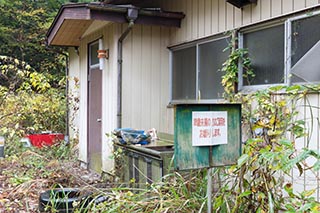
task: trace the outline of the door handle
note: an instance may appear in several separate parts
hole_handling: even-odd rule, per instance
[[[99,118],[98,117],[97,122],[101,122],[102,120],[103,119]]]

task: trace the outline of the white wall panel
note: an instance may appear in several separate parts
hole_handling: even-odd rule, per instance
[[[302,9],[306,7],[306,1],[302,0],[294,0],[293,3],[293,9],[296,10]]]
[[[257,4],[255,4],[251,5],[252,21],[253,22],[257,22],[261,20],[262,20],[262,1],[257,1]],[[265,10],[269,9],[267,8],[265,9],[263,10]]]
[[[182,23],[182,28],[178,29],[171,29],[171,37],[170,44],[177,44],[210,35],[209,31],[211,31],[211,35],[221,32],[227,31],[242,26],[251,24],[297,11],[309,7],[315,6],[320,4],[318,0],[258,0],[256,4],[247,5],[240,9],[235,7],[223,0],[163,0],[158,3],[166,10],[184,12],[186,16]],[[211,7],[211,11],[207,9]],[[210,30],[208,26],[211,25]]]
[[[242,23],[243,25],[247,25],[251,23],[252,23],[252,5],[249,5],[245,6],[242,10]]]
[[[119,36],[120,30],[120,25],[112,24],[105,28],[104,27],[103,36],[104,49],[109,49],[109,59],[104,61],[105,63],[103,73],[103,87],[102,95],[103,93],[102,102],[102,164],[102,170],[108,172],[113,169],[113,161],[111,157],[113,154],[112,140],[105,135],[108,134],[117,127],[117,78],[117,40]]]
[[[131,106],[133,104],[131,95],[125,95],[130,93],[133,92],[132,89],[133,86],[131,82],[132,76],[134,74],[132,71],[132,62],[133,52],[132,45],[133,47],[132,36],[133,38],[132,33],[129,33],[128,35],[123,42],[123,59],[125,60],[122,66],[123,70],[122,75],[122,91],[123,95],[122,102],[122,126],[125,127],[130,127],[130,126],[132,119]],[[123,24],[121,33],[122,33],[126,30],[127,26],[128,25],[124,25]]]
[[[123,127],[129,127],[147,130],[151,128],[156,128],[159,132],[164,131],[167,133],[173,133],[173,124],[168,122],[173,122],[173,118],[167,116],[167,111],[171,111],[167,107],[169,100],[169,52],[167,48],[170,38],[170,29],[164,27],[135,25],[132,31],[124,42],[123,53],[123,120],[122,118]]]
[[[221,32],[226,30],[226,4],[227,4],[225,0],[218,0],[218,31]]]
[[[316,0],[306,0],[306,7],[309,7],[314,5],[318,3],[320,3],[320,1]]]
[[[199,5],[197,0],[193,0],[192,3],[192,39],[197,39],[199,36],[198,32],[199,28],[198,23],[199,25],[198,19],[199,21],[199,14],[198,9]]]
[[[282,0],[282,14],[285,14],[293,11],[293,0]],[[303,1],[305,0],[301,0],[299,1]]]
[[[161,47],[161,28],[159,27],[152,27],[152,46],[151,59],[152,65],[150,70],[151,82],[151,86],[150,88],[151,92],[150,97],[146,97],[147,101],[148,104],[151,110],[151,114],[149,114],[149,119],[151,119],[151,126],[145,126],[145,129],[155,128],[159,130],[161,125],[160,124],[161,115],[160,112],[161,107],[163,107],[160,102],[161,98],[162,92],[168,90],[162,85],[161,72],[161,49],[165,47]],[[170,79],[166,79],[167,81]]]
[[[205,31],[204,35],[207,36],[211,34],[212,28],[211,24],[212,20],[212,1],[210,0],[205,0],[204,5],[204,23]]]
[[[205,8],[205,0],[198,0],[198,18],[199,16],[198,21],[198,37],[204,37],[205,33],[205,15],[206,17]]]
[[[271,17],[271,1],[273,0],[262,0],[264,1],[260,1],[261,9],[260,7],[261,15],[261,19],[263,20],[267,19]]]
[[[282,11],[282,0],[271,0],[270,5],[271,3],[271,17],[275,17],[281,15]]]
[[[144,104],[144,99],[148,99],[152,96],[152,91],[148,88],[152,88],[151,80],[154,75],[150,71],[151,66],[152,68],[152,56],[153,48],[152,41],[153,35],[151,26],[146,26],[142,28],[142,36],[144,45],[142,45],[146,48],[142,48],[141,57],[141,66],[142,64],[141,71],[141,81],[142,79],[141,94],[142,98],[141,103],[142,104],[141,109],[142,109],[141,114],[141,122],[142,120],[141,126],[150,127],[151,125],[151,108],[148,104]]]
[[[76,84],[76,81],[80,79],[80,67],[79,56],[76,51],[75,48],[70,48],[68,49],[69,55],[69,66],[68,85],[69,83],[68,96],[72,99],[69,103],[69,136],[71,140],[74,139],[79,139],[79,111],[74,109],[73,105],[78,105],[79,103],[74,102],[74,99],[79,97],[80,93],[79,89]]]
[[[161,74],[160,76],[161,80],[160,103],[160,125],[159,132],[162,132],[170,134],[174,134],[173,130],[174,128],[174,112],[173,108],[167,108],[168,102],[169,104],[170,94],[170,87],[169,78],[170,80],[169,63],[168,57],[169,55],[169,50],[166,48],[161,48],[160,59]],[[168,36],[167,36],[169,32],[168,28],[162,27],[161,30],[161,40],[160,47],[164,47],[169,45],[169,40]]]
[[[235,26],[235,19],[234,21],[235,16],[234,11],[234,7],[231,5],[230,4],[226,4],[226,28],[229,29],[233,29]]]

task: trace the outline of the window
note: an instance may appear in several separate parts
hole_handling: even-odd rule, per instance
[[[320,82],[320,23],[320,15],[316,15],[310,16],[305,16],[294,19],[288,21],[289,28],[291,28],[290,32],[291,36],[289,41],[290,47],[289,51],[290,61],[288,65],[290,68],[290,73],[292,74],[291,81],[292,83],[307,82]]]
[[[309,83],[320,82],[320,24],[320,12],[287,19],[284,23],[259,28],[261,29],[242,30],[239,34],[239,46],[248,50],[250,58],[252,62],[252,67],[256,76],[249,84],[242,76],[241,70],[239,74],[240,89],[253,88],[252,86],[258,86],[280,84]]]
[[[242,34],[242,47],[248,50],[250,59],[252,63],[252,67],[255,73],[255,78],[250,82],[252,86],[253,85],[276,84],[280,83],[284,83],[284,78],[285,74],[284,69],[284,25],[273,26],[256,31],[245,33]],[[248,82],[243,78],[243,85],[248,87]]]
[[[172,65],[172,101],[201,100],[221,99],[224,90],[221,84],[221,78],[223,74],[220,70],[223,64],[226,60],[229,54],[228,51],[223,51],[228,45],[229,37],[225,37],[214,40],[199,41],[192,44],[188,44],[188,46],[182,46],[172,49],[171,53]]]
[[[90,66],[95,66],[99,64],[99,60],[97,56],[98,53],[97,52],[99,48],[99,42],[97,42],[99,41],[95,42],[89,45],[89,62]]]
[[[173,66],[173,73],[172,82],[173,80],[172,89],[172,95],[173,99],[178,100],[186,100],[195,99],[196,97],[196,47],[190,47],[175,51],[174,50],[172,62]]]

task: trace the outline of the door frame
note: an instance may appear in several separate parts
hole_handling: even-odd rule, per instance
[[[102,72],[99,65],[99,60],[98,58],[93,58],[98,60],[93,62],[92,63],[92,58],[96,55],[97,57],[97,53],[92,52],[92,46],[97,45],[99,50],[99,39],[97,39],[87,44],[87,128],[86,126],[87,132],[87,156],[88,168],[91,169],[93,168],[91,164],[91,156],[90,149],[91,151],[90,142],[91,131],[90,124],[90,111],[91,107],[90,106],[91,90],[90,85],[91,77],[90,77],[92,70],[98,70]],[[101,97],[101,105],[100,107],[101,111],[100,120],[102,117],[102,89],[103,83],[101,77],[101,93],[100,91]],[[98,171],[95,171],[100,173],[102,170],[102,154],[99,159],[99,165],[101,165],[101,168],[98,168]],[[102,153],[102,137],[100,141],[101,146],[99,148]],[[103,132],[102,131],[102,122],[101,120],[101,125],[99,133]],[[100,135],[100,137],[101,137],[101,133]]]

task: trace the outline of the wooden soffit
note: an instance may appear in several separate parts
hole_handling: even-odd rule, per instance
[[[78,4],[68,4],[61,7],[46,35],[47,39],[48,45],[63,46],[79,46],[81,38],[94,21],[99,21],[123,23],[127,23],[127,12],[128,8],[138,9],[139,12],[138,17],[135,21],[136,24],[158,25],[172,27],[180,27],[181,21],[184,17],[184,13],[162,11],[159,9],[147,9],[137,8],[131,5],[117,5],[98,3],[92,3],[88,4],[84,3]]]

